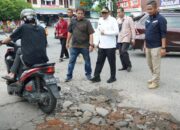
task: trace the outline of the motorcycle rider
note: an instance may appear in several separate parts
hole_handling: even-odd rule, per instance
[[[38,64],[45,63],[49,60],[47,56],[46,50],[47,42],[46,34],[44,28],[36,24],[36,14],[34,10],[30,9],[25,9],[21,11],[20,17],[24,22],[24,24],[23,24],[19,27],[7,38],[2,41],[1,44],[7,44],[11,41],[16,41],[19,39],[21,39],[21,49],[17,51],[14,63],[10,70],[10,73],[2,78],[6,79],[7,80],[14,80],[15,76],[16,75],[22,60],[23,64],[24,64],[28,67],[30,67],[34,65],[34,64]],[[20,58],[21,56],[22,54],[22,58]]]

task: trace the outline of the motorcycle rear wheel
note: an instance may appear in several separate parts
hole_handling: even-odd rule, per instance
[[[48,98],[47,98],[46,102],[42,103],[43,102],[39,103],[38,104],[39,108],[45,113],[48,114],[52,113],[56,107],[57,101],[57,100],[54,96],[49,88],[45,86],[44,89],[45,87],[45,93],[46,93]]]

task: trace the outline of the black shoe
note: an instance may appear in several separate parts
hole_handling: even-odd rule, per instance
[[[130,72],[132,68],[131,66],[127,68],[127,72]]]
[[[120,68],[122,69],[118,69],[118,71],[122,71],[127,69],[125,68]]]
[[[100,82],[101,81],[100,77],[95,77],[97,76],[93,77],[93,78],[89,80],[92,81],[94,84],[96,82]]]
[[[107,80],[107,83],[111,83],[116,81],[116,78],[111,78]]]
[[[69,57],[65,57],[64,59],[69,59]]]
[[[2,78],[8,81],[15,81],[15,78],[13,77],[11,77],[7,75],[6,76],[2,76]]]
[[[63,62],[63,58],[61,58],[60,57],[59,62]]]

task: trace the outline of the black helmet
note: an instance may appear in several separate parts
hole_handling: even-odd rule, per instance
[[[20,18],[25,22],[35,22],[36,16],[36,12],[32,9],[25,9],[21,11]]]

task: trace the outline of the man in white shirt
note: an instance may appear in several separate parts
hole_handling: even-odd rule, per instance
[[[116,19],[111,16],[110,17],[110,12],[108,8],[106,7],[104,8],[103,8],[101,12],[102,14],[102,18],[99,19],[98,26],[98,30],[100,34],[99,38],[99,42],[98,47],[99,47],[98,52],[98,56],[95,69],[94,76],[91,80],[93,82],[99,82],[101,81],[100,76],[100,74],[104,65],[106,58],[107,57],[110,67],[111,75],[109,79],[108,78],[107,83],[111,83],[115,81],[116,81],[116,59],[115,55],[116,45],[116,36],[117,36],[119,31],[118,26]]]

